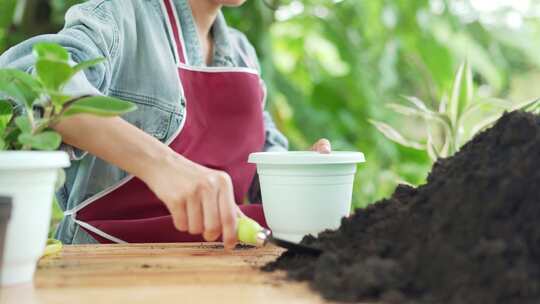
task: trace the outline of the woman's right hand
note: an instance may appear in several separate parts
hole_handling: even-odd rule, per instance
[[[225,249],[232,249],[237,241],[237,218],[241,212],[235,202],[232,182],[230,176],[224,172],[207,168],[185,158],[171,150],[166,157],[153,163],[141,178],[164,204],[166,205],[172,216],[175,226],[178,230],[192,234],[202,234],[206,241],[216,241],[221,234]]]
[[[231,178],[226,173],[210,169],[195,163],[185,158],[152,136],[146,133],[119,117],[107,118],[96,117],[82,114],[64,119],[54,127],[62,135],[64,142],[93,154],[110,163],[119,167],[143,180],[156,195],[167,207],[172,215],[176,229],[194,234],[202,234],[207,241],[215,241],[221,234],[226,248],[232,248],[237,240],[237,217],[243,215],[235,203]]]

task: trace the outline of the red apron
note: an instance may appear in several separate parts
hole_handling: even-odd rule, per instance
[[[257,71],[249,68],[227,67],[194,67],[186,64],[187,55],[185,51],[180,24],[171,0],[163,0],[163,8],[168,18],[169,32],[176,49],[176,57],[178,61],[178,71],[186,102],[186,108],[183,125],[178,132],[168,143],[173,150],[194,162],[207,167],[228,172],[233,182],[235,199],[238,204],[242,203],[255,174],[255,167],[247,162],[248,155],[252,152],[262,149],[265,137],[262,111],[264,94]],[[108,189],[95,195],[79,205],[76,209],[69,212],[77,223],[101,243],[114,243],[177,242],[203,241],[202,236],[196,236],[176,230],[170,214],[165,206],[140,179],[130,176]],[[266,227],[261,205],[240,205],[240,210]]]

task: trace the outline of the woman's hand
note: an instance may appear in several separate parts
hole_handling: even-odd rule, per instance
[[[221,235],[226,248],[233,248],[237,240],[237,217],[242,215],[235,202],[231,178],[226,173],[201,166],[183,157],[150,135],[142,131],[119,117],[107,118],[96,117],[88,115],[77,115],[60,121],[54,128],[63,136],[64,142],[77,147],[121,168],[143,180],[161,201],[165,203],[173,218],[174,224],[178,230],[196,234],[202,234],[207,241],[214,241]]]
[[[232,182],[230,176],[224,172],[207,168],[197,164],[171,151],[170,155],[157,164],[152,164],[155,169],[150,169],[148,173],[143,179],[160,200],[165,203],[171,214],[176,228],[180,231],[187,232],[191,234],[202,234],[206,241],[216,241],[221,234],[226,249],[232,249],[237,241],[237,217],[241,213],[235,202]]]
[[[312,147],[311,150],[314,151],[324,154],[332,153],[331,152],[332,150],[330,141],[324,138],[323,139],[319,139]]]

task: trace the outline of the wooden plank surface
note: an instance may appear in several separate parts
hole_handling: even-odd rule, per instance
[[[276,258],[282,251],[276,247],[270,247],[258,249],[238,249],[230,253],[224,252],[220,245],[205,243],[189,243],[187,244],[141,244],[119,245],[87,245],[65,246],[62,252],[56,255],[44,258],[40,261],[33,285],[4,288],[0,290],[0,303],[32,304],[119,303],[238,303],[326,303],[304,283],[285,282],[283,273],[265,273],[260,271],[259,267]]]

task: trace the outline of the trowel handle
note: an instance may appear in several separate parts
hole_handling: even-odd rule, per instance
[[[244,215],[240,215],[238,219],[237,233],[238,241],[243,244],[255,246],[263,246],[266,244],[268,236],[270,235],[270,231],[260,226],[257,222],[250,218]]]

